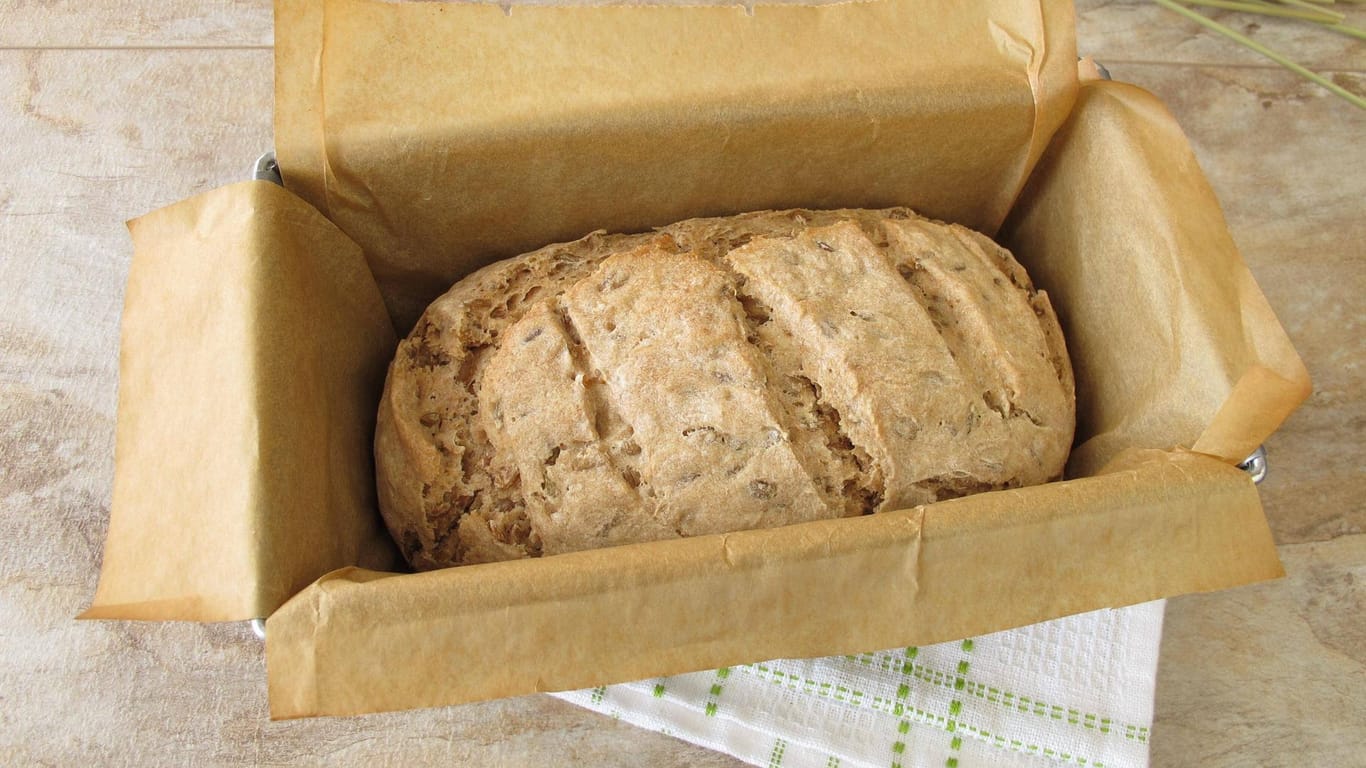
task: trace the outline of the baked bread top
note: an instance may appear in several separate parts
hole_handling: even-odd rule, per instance
[[[646,234],[589,236],[493,264],[465,278],[428,308],[392,363],[377,420],[376,455],[380,508],[406,559],[420,569],[558,553],[617,544],[747,529],[901,508],[982,491],[1040,483],[1060,477],[1072,440],[1075,416],[1073,376],[1055,313],[1010,254],[982,234],[893,210],[782,211],[688,220]]]

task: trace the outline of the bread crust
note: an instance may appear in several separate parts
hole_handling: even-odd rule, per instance
[[[406,558],[417,569],[553,554],[631,542],[723,532],[895,509],[982,491],[1042,483],[1060,476],[1072,441],[1075,417],[1073,377],[1056,315],[1011,254],[981,234],[894,208],[885,210],[775,211],[681,222],[643,235],[594,234],[491,265],[462,280],[429,307],[395,356],[380,406],[375,445],[381,511]]]

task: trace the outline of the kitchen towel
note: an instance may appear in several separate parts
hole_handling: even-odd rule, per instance
[[[791,768],[952,768],[1071,765],[1092,768],[1140,768],[1147,765],[1156,673],[1165,600],[1125,608],[1098,611],[950,643],[806,660],[779,660],[555,694],[563,700],[763,766]]]

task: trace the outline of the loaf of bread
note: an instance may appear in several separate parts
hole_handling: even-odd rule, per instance
[[[391,365],[378,416],[376,450],[379,501],[387,524],[410,564],[419,569],[560,553],[626,543],[764,527],[897,509],[982,491],[1041,483],[1060,476],[1072,441],[1075,414],[1073,376],[1057,320],[1048,300],[1009,253],[981,234],[893,210],[783,211],[684,221],[647,234],[590,236],[493,264],[463,279],[427,309]]]

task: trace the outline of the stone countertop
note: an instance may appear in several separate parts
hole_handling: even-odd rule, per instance
[[[269,722],[261,647],[245,624],[74,622],[93,594],[108,517],[112,474],[118,320],[131,247],[120,222],[192,194],[243,178],[253,158],[271,145],[271,12],[269,0],[105,0],[91,4],[59,1],[7,5],[0,31],[0,444],[0,759],[4,764],[501,765],[551,764],[733,766],[734,759],[610,720],[544,696],[365,718]],[[1249,265],[1311,370],[1315,393],[1268,444],[1272,472],[1261,493],[1288,575],[1278,582],[1168,601],[1151,753],[1154,766],[1354,764],[1366,751],[1366,504],[1361,501],[1366,378],[1366,215],[1366,113],[1149,3],[1081,1],[1078,5],[1080,45],[1122,79],[1148,88],[1165,100],[1189,135]],[[1366,42],[1298,25],[1223,13],[1215,15],[1357,92],[1366,92]],[[1366,10],[1350,8],[1357,25],[1366,25]]]

